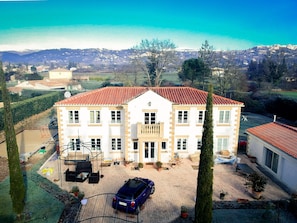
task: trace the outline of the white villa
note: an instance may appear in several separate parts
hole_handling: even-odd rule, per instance
[[[56,103],[55,106],[57,110],[59,141],[60,150],[68,154],[76,152],[85,153],[103,153],[105,158],[117,161],[121,160],[148,163],[160,161],[164,163],[169,162],[178,153],[179,157],[184,158],[199,151],[201,145],[204,117],[208,92],[189,87],[106,87],[70,97]],[[227,150],[236,155],[237,150],[241,111],[243,103],[213,94],[214,154],[222,150]]]

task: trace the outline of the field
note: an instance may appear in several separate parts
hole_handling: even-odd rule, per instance
[[[291,98],[292,99],[297,100],[297,91],[279,91],[281,92],[276,92],[279,94],[287,98]]]
[[[273,121],[273,117],[269,117],[253,113],[243,113],[240,125],[239,138],[239,140],[246,140],[246,135],[245,133],[246,129],[250,128],[267,123],[271,122]]]
[[[136,84],[132,84],[136,81],[137,85],[142,85],[145,80],[144,75],[139,73],[135,76],[135,74],[131,73],[99,73],[93,72],[95,73],[89,73],[87,74],[89,77],[90,81],[107,82],[121,82],[126,86],[132,86]],[[180,81],[178,76],[177,73],[165,73],[163,74],[162,75],[163,83],[170,82],[176,84],[180,84]],[[85,76],[86,74],[87,73],[74,73],[75,76]]]

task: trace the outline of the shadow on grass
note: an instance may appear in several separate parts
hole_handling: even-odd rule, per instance
[[[25,206],[21,220],[17,220],[12,208],[12,203],[9,192],[10,188],[9,184],[9,177],[0,183],[0,222],[4,222],[8,223],[13,222],[42,222],[58,222],[65,211],[65,207],[70,204],[75,203],[79,204],[79,202],[73,199],[73,197],[66,191],[61,190],[58,186],[54,184],[47,179],[39,175],[37,172],[40,167],[50,156],[54,151],[54,145],[52,151],[48,151],[42,159],[29,170],[23,172],[24,176],[25,184],[27,189],[26,194],[26,199]]]

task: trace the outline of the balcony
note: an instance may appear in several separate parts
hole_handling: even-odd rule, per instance
[[[138,138],[143,137],[163,137],[164,127],[164,123],[151,124],[147,124],[137,123],[137,136]]]

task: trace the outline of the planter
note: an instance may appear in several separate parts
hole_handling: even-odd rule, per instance
[[[181,212],[181,218],[186,219],[188,216],[188,212]]]
[[[220,199],[223,200],[224,200],[226,194],[224,193],[220,193]]]
[[[188,216],[188,211],[187,207],[183,206],[181,206],[181,213],[180,217],[184,219],[186,219]]]
[[[162,167],[162,162],[158,161],[156,163],[156,167],[158,171],[161,171]]]
[[[253,198],[259,200],[262,196],[262,192],[260,192],[252,190],[252,194]]]
[[[267,179],[263,176],[262,176],[257,173],[254,173],[250,175],[248,179],[250,182],[250,183],[252,190],[252,194],[253,198],[258,199],[260,199],[262,195],[262,193],[265,189],[265,187],[267,183]]]

